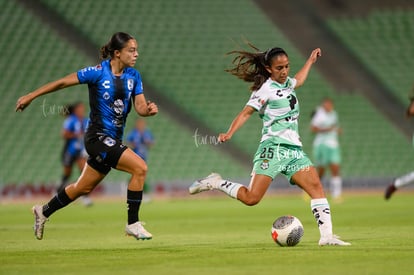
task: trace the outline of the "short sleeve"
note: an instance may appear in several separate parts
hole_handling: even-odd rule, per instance
[[[140,73],[138,71],[137,73],[136,80],[136,84],[135,88],[134,93],[135,96],[141,94],[143,94],[143,85]]]
[[[289,82],[290,80],[289,85],[293,90],[295,88],[297,84],[297,80],[294,78],[290,78],[289,76]]]
[[[134,138],[134,131],[132,131],[128,133],[127,137],[127,141],[129,142],[133,142]]]
[[[258,90],[253,92],[249,100],[246,105],[254,108],[255,110],[260,111],[268,101],[268,96],[265,89],[262,88]]]
[[[63,124],[63,129],[70,132],[74,132],[74,126],[71,119],[70,118],[70,117],[66,119],[65,120]]]
[[[319,108],[318,109],[313,117],[311,121],[311,126],[317,127],[318,128],[322,128],[323,124],[322,126],[323,121],[322,114]]]
[[[89,84],[96,83],[99,79],[102,73],[102,67],[99,63],[99,65],[88,67],[82,69],[77,72],[78,79],[81,84]]]

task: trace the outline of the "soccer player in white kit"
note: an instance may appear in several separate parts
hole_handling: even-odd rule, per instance
[[[386,200],[389,200],[394,192],[398,189],[404,186],[414,183],[414,171],[412,171],[407,174],[404,175],[397,178],[389,185],[385,191],[385,195],[384,196]],[[411,92],[409,95],[410,102],[411,102],[406,112],[406,114],[407,118],[412,117],[414,117],[414,87],[413,87]],[[414,144],[414,135],[413,137],[413,146]]]
[[[338,134],[340,134],[341,130],[339,126],[338,116],[334,108],[333,100],[329,98],[325,98],[312,116],[311,125],[311,129],[315,136],[313,144],[313,153],[315,162],[319,176],[322,179],[325,174],[326,168],[330,168],[331,176],[329,183],[329,188],[332,199],[339,200],[342,193],[342,180],[340,176],[340,168],[341,156],[338,138]]]
[[[331,211],[318,175],[316,170],[307,156],[303,151],[298,131],[299,105],[295,89],[303,85],[313,64],[321,54],[320,48],[314,49],[305,64],[293,78],[289,77],[289,59],[287,53],[281,48],[272,48],[262,53],[256,48],[250,45],[257,52],[237,51],[230,52],[237,55],[233,62],[234,68],[227,71],[245,81],[254,83],[251,88],[252,93],[250,99],[240,113],[236,116],[227,132],[219,135],[219,141],[224,142],[230,140],[235,132],[257,111],[263,121],[262,139],[253,161],[254,166],[250,186],[246,187],[241,184],[222,179],[219,174],[213,173],[205,178],[195,181],[189,188],[190,194],[216,189],[221,191],[247,205],[255,205],[261,200],[274,178],[280,173],[286,176],[290,182],[300,187],[311,196],[311,209],[319,227],[320,235],[319,245],[351,245],[341,240],[332,233]]]

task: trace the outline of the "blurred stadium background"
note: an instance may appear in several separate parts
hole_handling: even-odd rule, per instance
[[[403,117],[408,103],[408,94],[414,83],[414,1],[299,0],[283,1],[261,0],[212,0],[206,1],[184,0],[118,0],[114,1],[74,0],[0,0],[0,49],[3,54],[0,68],[2,72],[0,114],[2,120],[0,130],[0,188],[3,196],[26,195],[41,192],[50,192],[61,176],[60,156],[62,145],[60,134],[63,118],[59,113],[63,105],[79,100],[88,102],[87,86],[78,86],[38,99],[23,113],[14,113],[14,106],[18,97],[47,82],[98,62],[98,50],[115,31],[124,31],[132,34],[138,39],[140,56],[137,67],[143,77],[146,96],[160,105],[160,114],[146,120],[156,139],[156,144],[149,155],[149,181],[157,191],[180,189],[196,178],[217,171],[229,178],[248,182],[252,158],[260,137],[261,122],[256,116],[236,135],[230,144],[214,145],[211,137],[227,128],[232,119],[249,98],[248,85],[223,72],[232,61],[224,53],[240,48],[246,38],[262,50],[279,45],[287,50],[291,60],[292,74],[300,68],[313,48],[322,47],[323,56],[314,68],[305,86],[300,90],[301,114],[300,126],[305,151],[311,155],[312,136],[309,130],[310,114],[324,96],[334,98],[343,130],[341,140],[343,157],[342,170],[345,187],[383,187],[394,177],[413,169],[414,157],[412,150],[412,122]],[[113,170],[105,180],[107,190],[127,180],[127,175]],[[137,115],[131,112],[126,131],[130,130]],[[288,186],[284,178],[277,178],[275,188]]]

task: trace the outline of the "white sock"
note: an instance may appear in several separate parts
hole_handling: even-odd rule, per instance
[[[312,199],[311,202],[311,206],[312,212],[315,218],[318,225],[321,237],[322,238],[331,238],[333,234],[332,229],[332,224],[329,204],[326,198],[322,198],[320,199]]]
[[[337,198],[341,196],[342,192],[342,180],[340,176],[335,176],[330,179],[330,190],[332,198]]]
[[[401,187],[409,184],[414,182],[414,171],[395,179],[394,185],[396,188],[400,188]]]
[[[214,188],[221,191],[225,193],[231,197],[237,199],[237,195],[238,191],[243,185],[238,183],[231,182],[226,180],[222,180],[224,181],[219,182]]]

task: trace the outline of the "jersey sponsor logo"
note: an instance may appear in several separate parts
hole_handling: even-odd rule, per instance
[[[116,127],[122,127],[124,122],[123,113],[125,109],[124,102],[120,99],[116,99],[118,100],[115,100],[111,107],[113,107],[112,108],[116,114],[116,117],[112,120],[112,124]]]
[[[134,80],[132,79],[128,79],[127,82],[127,86],[128,90],[132,91],[133,89],[134,84]]]
[[[85,72],[90,71],[95,71],[102,70],[102,66],[99,64],[95,66],[93,66],[87,67],[81,70],[82,74]]]
[[[292,89],[288,88],[284,88],[276,90],[275,94],[279,97],[286,97],[291,93]]]
[[[291,94],[286,98],[289,100],[289,104],[292,111],[294,109],[297,102],[297,101],[296,97],[292,94]]]
[[[106,100],[108,100],[110,97],[109,93],[107,92],[106,91],[103,95],[103,98]]]
[[[122,100],[120,99],[118,99],[114,101],[113,105],[113,109],[115,112],[115,113],[119,115],[123,113],[124,109],[124,104]]]
[[[281,90],[277,90],[276,93],[277,96],[282,97],[283,95]]]
[[[116,127],[121,128],[119,127],[123,127],[123,120],[121,118],[117,118],[112,120],[112,124]]]
[[[105,89],[109,89],[110,87],[110,81],[109,80],[105,80],[102,84],[102,85]]]

